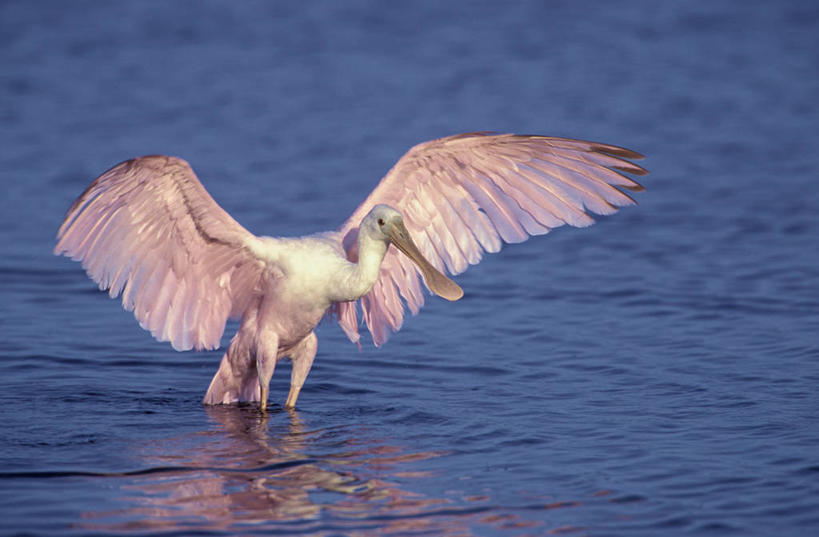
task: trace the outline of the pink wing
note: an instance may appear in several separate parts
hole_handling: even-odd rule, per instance
[[[502,242],[517,243],[565,224],[581,227],[594,223],[588,213],[611,214],[619,207],[634,204],[634,200],[619,189],[641,191],[643,187],[617,170],[641,176],[648,173],[645,169],[624,159],[641,159],[642,155],[620,147],[585,141],[550,137],[503,134],[469,133],[431,141],[415,146],[402,157],[340,229],[349,259],[356,260],[358,225],[375,204],[389,204],[403,214],[406,227],[427,259],[439,269],[456,274],[479,262],[484,252],[500,251]],[[363,315],[376,345],[384,344],[392,331],[399,330],[403,319],[403,299],[414,315],[424,303],[419,272],[411,261],[390,247],[382,265],[379,278],[371,291],[360,300]],[[354,343],[359,341],[356,302],[335,304],[334,312],[347,335]]]
[[[98,177],[70,208],[57,236],[56,254],[64,254],[82,263],[91,278],[113,298],[122,293],[123,308],[133,311],[140,325],[161,341],[169,341],[178,350],[218,348],[227,318],[240,316],[256,293],[265,264],[252,254],[249,248],[258,239],[233,220],[212,198],[198,180],[187,162],[177,158],[164,156],[147,156],[123,162]]]

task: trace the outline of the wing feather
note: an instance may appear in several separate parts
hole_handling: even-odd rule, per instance
[[[253,253],[258,239],[235,221],[209,195],[186,162],[178,158],[155,155],[130,160],[117,165],[98,177],[71,206],[58,232],[55,253],[66,255],[81,262],[91,278],[113,298],[121,295],[124,308],[133,311],[140,325],[162,341],[169,341],[177,350],[218,348],[227,317],[239,317],[254,298],[262,292],[260,281],[267,265]]]
[[[644,188],[625,173],[640,176],[649,172],[629,160],[644,158],[638,153],[618,146],[580,140],[539,136],[481,133],[468,133],[423,143],[409,150],[340,228],[348,258],[354,261],[358,225],[375,204],[391,205],[403,214],[406,226],[421,251],[435,267],[457,274],[479,262],[484,252],[498,252],[503,242],[520,242],[533,235],[539,235],[566,224],[581,227],[594,223],[590,213],[607,215],[636,202],[622,190],[639,191]],[[414,314],[425,303],[419,282],[420,270],[390,247],[382,263],[379,278],[371,291],[357,302],[376,345],[384,343],[391,332],[399,329],[403,319],[403,300]],[[332,310],[351,341],[359,342],[356,302],[336,304]]]

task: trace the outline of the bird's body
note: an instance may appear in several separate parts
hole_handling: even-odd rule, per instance
[[[223,359],[219,370],[212,381],[204,400],[206,404],[232,403],[238,401],[267,401],[265,390],[278,360],[288,357],[293,361],[291,389],[286,406],[294,406],[305,377],[309,371],[316,352],[317,340],[313,330],[333,303],[355,300],[370,290],[377,276],[377,272],[372,273],[370,278],[364,278],[359,265],[348,260],[342,247],[339,233],[329,232],[298,238],[283,238],[261,237],[250,246],[253,253],[271,267],[257,285],[260,289],[256,300],[245,309],[240,327]]]
[[[564,224],[587,225],[592,221],[586,211],[609,214],[618,206],[634,203],[617,187],[639,191],[640,185],[615,170],[641,175],[647,172],[624,158],[642,158],[639,154],[615,146],[557,138],[474,133],[441,139],[417,146],[405,155],[339,230],[298,238],[257,237],[243,228],[214,202],[184,160],[153,155],[123,162],[100,176],[72,205],[58,233],[57,252],[81,261],[91,277],[113,297],[122,293],[123,304],[157,339],[170,341],[176,349],[218,348],[228,316],[242,321],[204,398],[206,405],[258,400],[265,409],[269,382],[277,361],[287,356],[293,361],[291,388],[285,406],[293,407],[316,354],[317,342],[313,329],[329,312],[336,317],[350,339],[358,343],[357,302],[377,346],[402,325],[404,302],[414,314],[424,302],[419,276],[433,293],[453,301],[464,294],[442,271],[456,274],[480,260],[483,251],[498,251],[502,241],[517,242]]]

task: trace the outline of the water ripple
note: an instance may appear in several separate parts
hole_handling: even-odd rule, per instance
[[[245,473],[267,472],[281,470],[305,464],[312,464],[317,462],[311,458],[301,460],[294,460],[262,466],[257,468],[237,468],[178,466],[155,467],[123,472],[92,472],[70,471],[16,472],[0,472],[0,479],[44,479],[51,478],[84,477],[104,478],[138,476],[157,474],[171,474],[175,475],[194,472]]]
[[[382,5],[360,0],[300,3],[206,0],[191,7],[171,2],[40,2],[0,1],[0,167],[5,205],[0,213],[0,426],[0,533],[55,535],[98,534],[527,536],[536,535],[819,535],[819,338],[819,190],[816,186],[819,9],[799,0],[748,3],[626,1],[611,9],[589,9],[583,2],[472,2],[466,12],[460,3],[430,0]],[[137,154],[164,152],[187,157],[219,204],[257,234],[296,235],[333,228],[345,219],[408,146],[430,137],[483,128],[596,138],[645,151],[650,174],[632,206],[581,230],[564,227],[525,243],[509,245],[456,278],[467,294],[454,305],[430,296],[420,316],[405,316],[403,327],[384,348],[354,347],[333,322],[319,326],[320,350],[295,413],[280,408],[290,384],[286,362],[276,369],[266,416],[250,405],[202,409],[202,397],[222,352],[178,353],[140,329],[133,316],[96,288],[76,262],[53,256],[54,236],[68,205],[102,169]],[[237,328],[230,322],[222,345]]]

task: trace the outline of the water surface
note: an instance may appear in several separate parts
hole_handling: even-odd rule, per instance
[[[819,338],[819,191],[817,187],[819,11],[809,2],[625,2],[615,10],[530,1],[511,4],[416,2],[403,6],[366,2],[317,2],[296,6],[257,2],[135,3],[6,1],[0,7],[0,171],[2,182],[0,284],[0,517],[2,534],[413,535],[813,535],[819,531]],[[651,172],[639,204],[584,230],[567,229],[503,250],[457,278],[467,295],[454,305],[434,298],[382,348],[352,346],[332,323],[319,326],[319,353],[295,412],[281,410],[289,382],[288,366],[279,367],[271,387],[272,412],[263,416],[251,407],[204,408],[200,403],[221,352],[179,353],[152,339],[70,261],[51,256],[56,230],[68,206],[101,171],[136,154],[167,153],[188,159],[216,200],[252,232],[292,236],[337,227],[406,149],[425,139],[474,130],[549,134],[613,142],[644,152]]]

